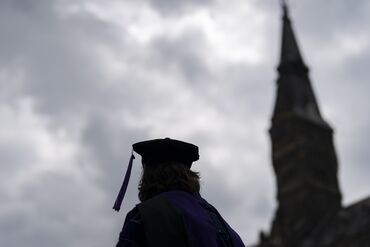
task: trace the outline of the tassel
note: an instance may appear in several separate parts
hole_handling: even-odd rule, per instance
[[[122,202],[124,198],[128,185],[131,173],[131,172],[133,161],[135,158],[135,157],[132,152],[127,169],[122,185],[118,194],[115,202],[113,208],[115,210],[118,212],[120,210]]]

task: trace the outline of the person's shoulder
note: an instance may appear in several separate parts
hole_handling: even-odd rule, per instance
[[[128,215],[135,215],[138,211],[137,205],[133,207],[127,214]]]
[[[127,213],[124,225],[123,226],[122,230],[119,236],[119,240],[117,244],[117,247],[126,247],[143,246],[147,246],[147,244],[143,226],[140,214],[138,209],[136,205],[132,210]]]
[[[136,206],[126,214],[125,223],[124,221],[124,226],[130,222],[133,222],[140,221],[140,214],[137,206]]]
[[[161,210],[171,208],[176,210],[182,207],[179,205],[183,204],[187,204],[190,202],[196,203],[198,200],[197,196],[191,193],[179,190],[171,190],[169,191],[163,192],[155,196],[136,205],[136,208],[137,206],[139,212],[143,212],[143,209],[157,210]]]
[[[179,196],[178,192],[174,191],[167,191],[156,195],[155,196],[136,205],[141,216],[145,215],[149,215],[158,214],[156,215],[164,214],[168,214],[169,212],[174,210],[177,211],[177,207],[175,207],[173,198],[175,194],[176,195]]]
[[[133,209],[134,211],[136,207],[136,210],[138,210],[144,205],[148,205],[152,204],[158,200],[162,199],[162,193],[160,194],[158,194],[150,198],[143,201],[142,201],[136,205],[137,206]]]
[[[168,191],[162,192],[136,205],[136,207],[139,207],[143,205],[149,205],[155,203],[159,201],[165,200],[169,195],[178,195],[178,196],[182,194],[183,193],[187,193],[182,191],[176,190],[172,190]]]
[[[160,196],[165,198],[172,199],[193,199],[191,200],[197,199],[197,194],[191,193],[186,191],[178,190],[172,190],[161,193]]]

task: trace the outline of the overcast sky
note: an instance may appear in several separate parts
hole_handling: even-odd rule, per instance
[[[0,238],[2,247],[24,246],[83,247],[115,246],[126,213],[137,203],[137,181],[140,174],[140,157],[136,159],[126,200],[119,214],[111,209],[129,159],[132,144],[146,139],[168,137],[195,143],[200,147],[200,160],[194,164],[194,170],[202,172],[202,195],[216,207],[230,224],[236,229],[247,244],[255,243],[259,231],[269,229],[275,206],[275,181],[271,166],[268,130],[274,102],[280,45],[281,13],[278,0],[26,0],[0,0]],[[290,0],[290,10],[294,28],[324,117],[335,130],[335,142],[340,164],[339,177],[345,206],[370,195],[369,158],[370,120],[369,116],[370,20],[370,0]]]

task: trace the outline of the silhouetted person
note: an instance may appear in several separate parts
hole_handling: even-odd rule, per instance
[[[140,142],[133,145],[133,150],[142,156],[143,173],[139,185],[139,198],[141,203],[135,206],[127,215],[116,247],[225,247],[240,247],[245,246],[237,233],[228,225],[215,208],[200,196],[199,174],[190,170],[193,161],[199,160],[198,147],[192,144],[167,138]],[[114,209],[119,210],[129,179],[133,158],[132,154],[123,185],[115,203]]]

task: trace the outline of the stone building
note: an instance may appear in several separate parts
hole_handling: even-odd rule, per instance
[[[283,4],[282,33],[282,41],[280,63],[278,67],[277,92],[270,131],[272,146],[272,164],[276,177],[278,206],[269,233],[261,233],[259,247],[345,247],[370,247],[370,197],[347,207],[343,207],[341,201],[341,194],[337,176],[338,164],[333,141],[333,131],[320,112],[311,84],[308,74],[308,69],[303,60],[293,31],[286,4]]]

